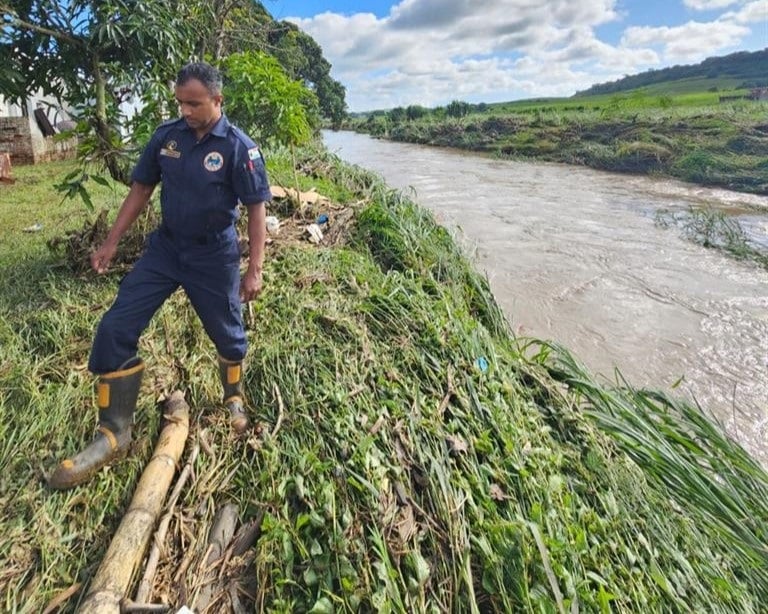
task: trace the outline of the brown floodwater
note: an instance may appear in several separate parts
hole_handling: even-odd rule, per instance
[[[768,246],[768,198],[694,186],[673,181],[608,173],[575,166],[500,160],[469,152],[384,141],[350,132],[324,132],[325,145],[344,160],[379,173],[391,187],[408,190],[415,201],[433,211],[438,221],[455,232],[480,270],[486,273],[495,296],[518,335],[557,340],[600,377],[615,382],[615,369],[634,386],[656,388],[697,403],[719,419],[729,433],[762,462],[768,461],[768,447],[764,443],[768,418],[768,272],[755,265],[700,246],[682,237],[678,227],[663,227],[655,222],[659,212],[687,212],[691,206],[722,210],[740,221],[754,244]]]

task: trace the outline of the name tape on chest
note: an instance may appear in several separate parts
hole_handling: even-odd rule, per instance
[[[177,150],[177,143],[173,140],[169,140],[160,150],[160,155],[175,158],[181,158],[181,152]]]

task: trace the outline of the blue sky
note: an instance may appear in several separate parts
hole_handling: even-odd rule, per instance
[[[294,22],[321,44],[325,56],[333,65],[332,76],[345,85],[351,112],[416,104],[433,107],[458,99],[473,102],[493,102],[543,96],[568,96],[593,84],[654,68],[698,62],[709,56],[768,48],[768,0],[483,0],[430,0],[372,1],[264,0],[264,7],[276,18]]]

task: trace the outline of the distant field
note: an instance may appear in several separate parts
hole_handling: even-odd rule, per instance
[[[600,110],[619,107],[625,109],[637,108],[642,109],[718,105],[721,96],[746,96],[750,90],[746,89],[734,89],[740,80],[735,79],[725,79],[715,80],[702,78],[682,80],[676,82],[654,85],[626,92],[566,98],[541,98],[491,104],[487,105],[490,112],[515,113],[550,110],[567,111]]]
[[[746,93],[748,90],[738,88],[744,80],[740,78],[724,77],[714,79],[710,78],[700,77],[650,85],[643,88],[643,91],[650,95],[674,95],[707,92],[715,91],[721,93],[736,90]]]

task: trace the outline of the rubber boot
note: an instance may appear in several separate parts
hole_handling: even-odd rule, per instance
[[[224,392],[223,399],[223,403],[230,413],[230,424],[232,428],[236,433],[240,434],[246,431],[249,426],[249,421],[244,408],[244,398],[242,388],[242,361],[229,361],[219,356],[219,372]]]
[[[140,388],[144,367],[143,361],[137,357],[125,362],[117,371],[99,376],[97,383],[97,402],[99,410],[99,423],[97,435],[88,446],[74,457],[62,461],[48,480],[49,486],[55,489],[68,489],[85,482],[104,466],[125,455],[130,444],[133,416]]]

